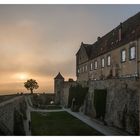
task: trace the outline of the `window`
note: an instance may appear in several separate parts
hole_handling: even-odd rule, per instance
[[[85,65],[85,73],[87,70],[87,65]]]
[[[124,48],[121,52],[121,62],[125,62],[126,60],[126,50]]]
[[[90,70],[93,70],[93,64],[91,62],[90,66]]]
[[[82,68],[80,68],[80,73],[82,73]]]
[[[110,66],[111,64],[111,56],[109,54],[107,57],[107,66]]]
[[[129,54],[129,59],[131,60],[136,58],[136,49],[133,45],[133,47],[130,47]]]
[[[97,69],[98,65],[97,59],[94,63],[94,69]]]
[[[103,68],[105,65],[105,59],[103,57],[101,60],[101,67]]]
[[[83,67],[83,73],[84,71],[84,65]]]

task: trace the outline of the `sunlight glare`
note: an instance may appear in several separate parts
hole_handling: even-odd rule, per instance
[[[16,73],[16,78],[20,80],[27,80],[28,78],[28,74],[26,73],[18,73],[17,75]]]

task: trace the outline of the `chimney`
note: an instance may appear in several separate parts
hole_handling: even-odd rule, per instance
[[[99,35],[97,38],[97,41],[101,40],[100,39]]]
[[[81,42],[81,46],[80,47],[84,46],[83,45],[83,42]]]

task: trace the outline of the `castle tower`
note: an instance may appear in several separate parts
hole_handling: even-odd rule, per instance
[[[54,79],[54,86],[55,100],[56,105],[57,104],[61,104],[61,102],[62,96],[61,98],[63,91],[63,89],[64,79],[60,72],[58,74]]]

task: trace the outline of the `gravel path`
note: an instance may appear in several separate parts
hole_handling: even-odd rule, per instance
[[[98,121],[94,119],[92,119],[89,117],[81,113],[77,112],[73,112],[69,109],[63,109],[72,115],[79,119],[90,126],[103,134],[107,136],[128,136],[129,134],[113,127],[106,126],[102,124]]]

